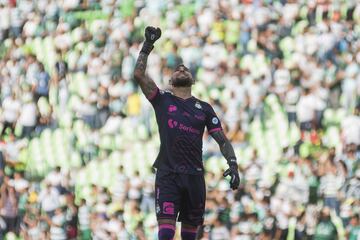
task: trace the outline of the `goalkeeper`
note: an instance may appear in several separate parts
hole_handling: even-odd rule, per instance
[[[203,224],[205,207],[206,191],[204,176],[204,169],[202,161],[202,140],[205,127],[219,145],[221,152],[226,159],[229,167],[224,173],[224,177],[231,176],[230,187],[234,190],[238,188],[240,181],[237,162],[233,148],[223,131],[220,121],[211,106],[207,103],[198,99],[191,94],[192,85],[196,82],[188,69],[182,64],[175,69],[169,81],[171,92],[160,90],[152,79],[145,74],[148,57],[153,48],[153,44],[161,37],[161,29],[149,26],[145,30],[145,40],[137,60],[134,72],[134,77],[146,97],[154,108],[160,136],[160,151],[154,165],[157,170],[155,183],[156,213],[159,227],[158,238],[162,240],[174,239],[176,220],[181,221],[181,237],[185,240],[195,240],[198,228]]]

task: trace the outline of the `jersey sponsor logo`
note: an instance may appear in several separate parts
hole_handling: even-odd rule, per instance
[[[176,121],[170,118],[168,121],[168,125],[170,129],[176,128],[182,131],[188,132],[191,133],[200,134],[200,130],[194,128],[190,126],[187,126],[181,123],[179,123]]]
[[[212,123],[215,125],[219,123],[219,121],[217,117],[213,117],[212,119]]]
[[[169,105],[168,108],[168,112],[172,113],[173,112],[177,111],[177,107],[174,105]]]
[[[178,122],[172,119],[169,119],[168,122],[168,126],[171,128],[175,128],[178,124]]]
[[[174,203],[170,202],[164,202],[163,205],[163,213],[169,215],[174,215],[175,211],[174,207]]]
[[[195,105],[196,108],[201,109],[202,109],[202,107],[200,103],[201,102],[196,102]]]
[[[181,130],[187,132],[193,133],[200,134],[200,131],[199,130],[194,128],[190,126],[191,127],[187,126],[183,125],[185,124],[180,123],[179,128]]]

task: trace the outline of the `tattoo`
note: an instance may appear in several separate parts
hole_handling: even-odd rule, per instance
[[[229,161],[236,159],[235,153],[233,148],[230,142],[225,135],[223,131],[217,131],[213,133],[211,133],[211,135],[216,141],[219,145],[221,152],[229,164],[231,162]]]
[[[139,56],[136,63],[134,71],[134,77],[135,81],[139,84],[145,96],[148,97],[156,91],[157,87],[154,81],[145,74],[147,63],[148,55],[142,52],[140,52]]]
[[[140,52],[140,53],[137,60],[135,68],[135,73],[139,73],[140,74],[145,75],[145,72],[147,64],[148,55],[142,52]]]

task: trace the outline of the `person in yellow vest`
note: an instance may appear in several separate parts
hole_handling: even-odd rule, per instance
[[[135,93],[134,93],[130,95],[127,100],[127,114],[130,116],[138,116],[140,114],[141,106],[141,102],[139,94]]]

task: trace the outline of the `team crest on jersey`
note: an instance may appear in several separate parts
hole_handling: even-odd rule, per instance
[[[169,105],[168,108],[168,112],[171,112],[169,113],[177,111],[177,107],[174,105]]]
[[[216,123],[217,125],[219,121],[217,117],[213,117],[212,119],[212,123],[216,125]]]
[[[196,102],[195,105],[196,108],[201,109],[202,109],[202,107],[200,103],[198,102]]]

